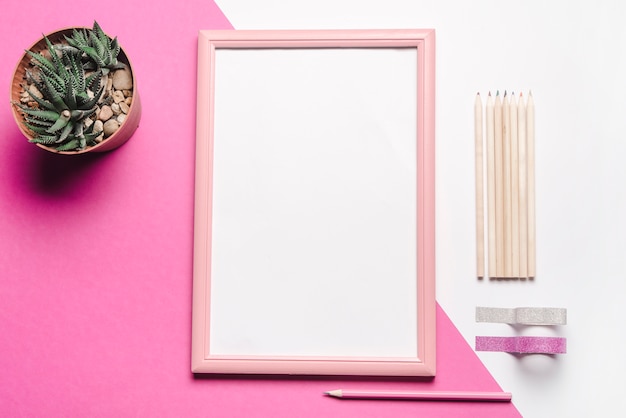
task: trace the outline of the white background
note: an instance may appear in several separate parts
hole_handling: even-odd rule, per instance
[[[380,357],[412,357],[417,352],[416,223],[417,49],[362,49],[218,49],[215,54],[215,98],[211,286],[211,354],[231,354]]]
[[[568,1],[515,1],[331,0],[295,1],[217,0],[219,6],[236,29],[433,28],[437,31],[436,181],[437,299],[472,347],[476,335],[551,335],[568,337],[567,355],[517,357],[502,353],[477,353],[504,390],[513,392],[515,404],[524,417],[607,417],[621,414],[626,361],[623,352],[625,340],[622,311],[626,294],[626,223],[626,190],[623,185],[626,175],[626,54],[626,3],[606,0]],[[537,278],[533,281],[477,281],[475,276],[473,105],[476,92],[499,91],[527,92],[532,89],[536,108]],[[568,308],[568,326],[553,328],[479,324],[474,321],[475,306],[550,306]]]

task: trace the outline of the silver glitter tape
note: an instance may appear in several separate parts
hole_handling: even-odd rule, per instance
[[[481,307],[476,307],[476,322],[504,323],[511,324],[540,325],[566,325],[567,321],[567,310],[563,308],[548,308],[544,307],[536,308],[525,307],[515,308],[503,308]]]

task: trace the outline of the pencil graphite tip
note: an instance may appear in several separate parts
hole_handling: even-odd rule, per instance
[[[499,96],[499,90],[497,90],[496,95],[497,96]]]

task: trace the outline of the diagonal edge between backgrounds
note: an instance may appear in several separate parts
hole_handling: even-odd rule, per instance
[[[437,304],[437,375],[436,379],[440,384],[442,379],[447,382],[452,381],[459,386],[458,390],[493,391],[498,391],[502,389],[454,324],[438,302]],[[512,402],[506,416],[502,415],[503,410],[499,408],[494,418],[518,417],[522,416]]]

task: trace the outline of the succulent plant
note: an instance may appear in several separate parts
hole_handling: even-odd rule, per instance
[[[69,47],[82,52],[87,59],[85,63],[85,68],[100,68],[105,75],[111,70],[121,69],[126,66],[116,59],[120,51],[120,46],[116,37],[112,39],[107,35],[104,32],[95,20],[92,30],[85,29],[81,30],[74,29],[71,37],[65,37]]]
[[[85,120],[97,110],[97,105],[105,88],[101,84],[102,74],[99,70],[87,76],[78,55],[66,50],[59,52],[46,36],[46,42],[50,59],[28,50],[37,70],[36,74],[27,71],[27,78],[41,94],[41,98],[29,89],[25,89],[33,101],[37,103],[38,107],[34,109],[21,104],[17,104],[24,114],[26,127],[37,135],[30,141],[55,148],[59,151],[84,148],[88,145],[93,145],[95,140],[102,132],[94,131],[93,123],[85,127]]]
[[[66,42],[54,44],[44,35],[47,50],[40,53],[26,51],[34,66],[32,70],[25,70],[26,82],[23,86],[24,96],[28,98],[28,104],[12,102],[24,115],[24,126],[34,134],[30,142],[41,144],[59,151],[81,150],[96,144],[103,132],[95,128],[96,113],[102,105],[108,103],[111,99],[105,91],[107,74],[113,70],[125,68],[125,64],[116,59],[121,49],[116,39],[112,39],[105,34],[95,21],[93,29],[73,30],[72,37],[65,37]]]

